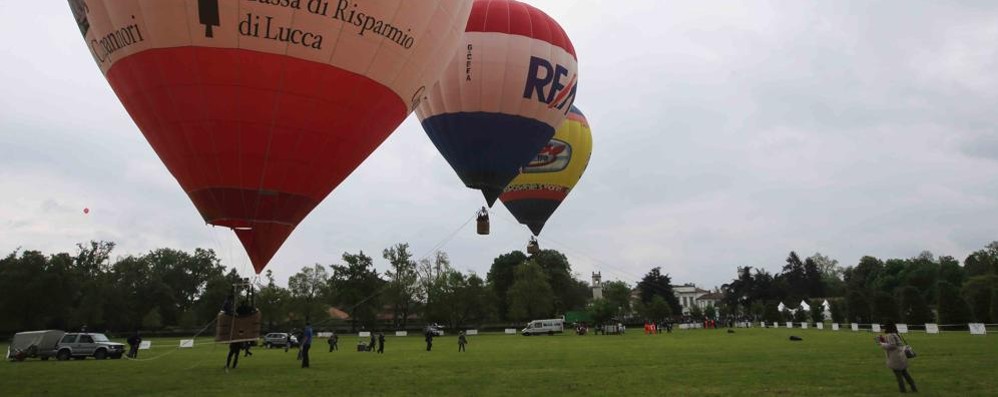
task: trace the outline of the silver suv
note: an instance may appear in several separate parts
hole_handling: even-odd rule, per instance
[[[63,336],[54,349],[56,359],[63,361],[71,358],[78,359],[84,359],[91,356],[99,360],[109,358],[120,359],[124,352],[124,345],[120,343],[112,342],[103,334],[97,333],[68,333]]]
[[[269,333],[264,336],[264,340],[263,344],[265,348],[278,347],[283,347],[288,344],[288,333]],[[296,336],[292,335],[290,337],[290,347],[298,347],[299,342]]]

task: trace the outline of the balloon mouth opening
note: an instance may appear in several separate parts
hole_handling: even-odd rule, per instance
[[[226,219],[224,220],[214,220],[208,223],[214,226],[223,227],[229,228],[235,231],[249,231],[254,229],[252,223],[242,220],[236,220]]]

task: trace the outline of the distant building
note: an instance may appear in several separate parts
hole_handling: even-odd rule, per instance
[[[697,302],[702,296],[706,295],[711,291],[704,290],[691,283],[680,285],[673,285],[672,288],[682,308],[682,314],[686,315],[689,314],[693,307],[699,307],[701,310],[706,308],[706,304],[701,305]]]
[[[603,298],[602,290],[601,273],[593,272],[592,275],[592,288],[593,300],[599,299]]]

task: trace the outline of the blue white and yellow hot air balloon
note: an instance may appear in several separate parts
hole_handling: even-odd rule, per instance
[[[576,56],[571,41],[557,22],[540,10],[515,0],[475,0],[461,45],[438,83],[430,88],[417,109],[417,114],[427,134],[467,187],[482,190],[490,207],[503,190],[550,140],[568,113],[574,100],[578,81]]]

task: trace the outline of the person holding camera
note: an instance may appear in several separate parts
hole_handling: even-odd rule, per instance
[[[906,380],[912,392],[917,392],[917,388],[913,379],[907,370],[908,366],[908,357],[906,354],[906,345],[900,336],[896,325],[892,323],[884,325],[884,333],[874,338],[875,342],[886,352],[886,366],[894,372],[900,392],[905,393],[905,382]]]

